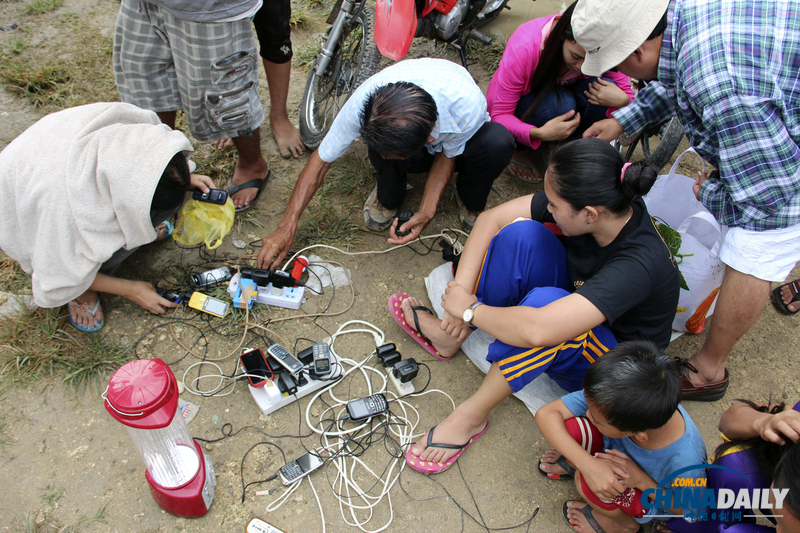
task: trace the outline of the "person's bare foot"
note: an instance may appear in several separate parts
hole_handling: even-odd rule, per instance
[[[508,164],[513,173],[522,180],[534,183],[541,182],[542,178],[538,172],[535,169],[532,158],[527,150],[516,150],[512,157],[512,161]]]
[[[76,305],[70,304],[68,307],[71,318],[77,324],[83,327],[88,328],[99,326],[103,323],[104,317],[102,307],[99,305],[93,316],[89,311],[98,300],[99,296],[97,292],[92,290],[88,290],[74,300],[81,304],[86,305]]]
[[[539,464],[540,470],[546,473],[552,474],[567,475],[568,473],[562,467],[555,463],[562,455],[554,449],[550,449],[542,455]]]
[[[293,158],[298,158],[304,154],[305,146],[301,138],[298,130],[290,121],[287,117],[274,118],[270,116],[270,126],[273,137],[279,149],[281,157],[286,159]]]
[[[581,501],[569,501],[567,504],[568,508],[567,517],[572,528],[579,533],[596,533],[596,530],[588,523],[587,519],[580,510],[589,505]],[[601,528],[607,533],[633,533],[637,532],[640,525],[630,518],[630,524],[617,522],[597,512],[592,512],[593,517]]]
[[[233,139],[239,156],[237,160],[231,182],[234,187],[255,179],[262,180],[268,175],[269,165],[261,153],[260,140],[260,132],[258,128],[253,131],[251,136],[241,136]],[[256,197],[260,188],[254,186],[243,189],[230,196],[236,208],[247,207]]]
[[[461,445],[466,443],[474,436],[484,430],[489,420],[485,418],[475,420],[460,406],[443,421],[435,427],[432,443]],[[424,461],[438,462],[442,463],[454,456],[460,450],[435,447],[427,447],[428,432],[421,440],[411,447],[411,453]]]
[[[800,301],[790,303],[794,297],[794,293],[792,291],[791,284],[787,284],[782,287],[780,292],[782,300],[788,307],[789,311],[796,312],[800,307]]]
[[[429,339],[431,343],[441,356],[448,358],[453,356],[460,348],[462,343],[457,342],[453,337],[441,329],[442,321],[430,314],[424,311],[417,311],[416,313],[419,323],[420,333]],[[420,300],[409,296],[402,301],[401,306],[407,324],[414,328],[414,312],[411,306],[422,306],[426,305]]]
[[[226,138],[218,140],[211,142],[212,146],[217,149],[221,149],[235,146],[231,138]]]

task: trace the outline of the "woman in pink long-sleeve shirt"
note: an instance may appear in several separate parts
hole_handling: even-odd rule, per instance
[[[542,142],[560,141],[578,136],[593,123],[610,116],[610,112],[629,103],[633,95],[628,77],[616,71],[608,71],[600,78],[592,78],[581,75],[580,69],[586,52],[574,39],[571,27],[571,18],[574,3],[561,15],[553,15],[532,20],[520,26],[509,39],[497,71],[490,82],[487,94],[488,109],[493,121],[503,124],[517,140],[517,147],[511,167],[518,176],[528,181],[540,181],[542,177],[533,175],[532,150],[538,149]]]

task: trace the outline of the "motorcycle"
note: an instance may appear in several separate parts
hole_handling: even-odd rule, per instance
[[[307,79],[300,107],[300,132],[302,140],[309,149],[316,149],[328,131],[342,106],[360,84],[378,71],[381,55],[397,61],[407,54],[414,37],[422,36],[441,39],[460,50],[462,64],[467,67],[466,43],[471,37],[487,44],[492,40],[477,30],[496,18],[507,6],[508,0],[377,0],[374,9],[366,4],[366,0],[338,0],[327,21],[331,25]]]

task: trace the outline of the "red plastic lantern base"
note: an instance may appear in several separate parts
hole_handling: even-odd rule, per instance
[[[198,471],[192,479],[185,484],[175,488],[165,488],[154,481],[149,472],[145,470],[145,476],[149,484],[153,498],[166,511],[174,515],[182,517],[200,517],[205,515],[210,507],[214,497],[216,481],[212,463],[208,461],[197,442],[193,441],[199,458],[200,458]]]

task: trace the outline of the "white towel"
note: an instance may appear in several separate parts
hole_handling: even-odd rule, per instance
[[[36,303],[43,307],[56,307],[76,298],[88,289],[101,265],[120,248],[130,249],[154,241],[157,236],[150,219],[150,205],[158,181],[170,159],[178,152],[191,153],[191,144],[184,135],[162,124],[156,113],[123,103],[98,103],[69,109],[46,116],[27,129],[0,153],[0,249],[17,261],[25,271],[32,274],[32,290]]]

